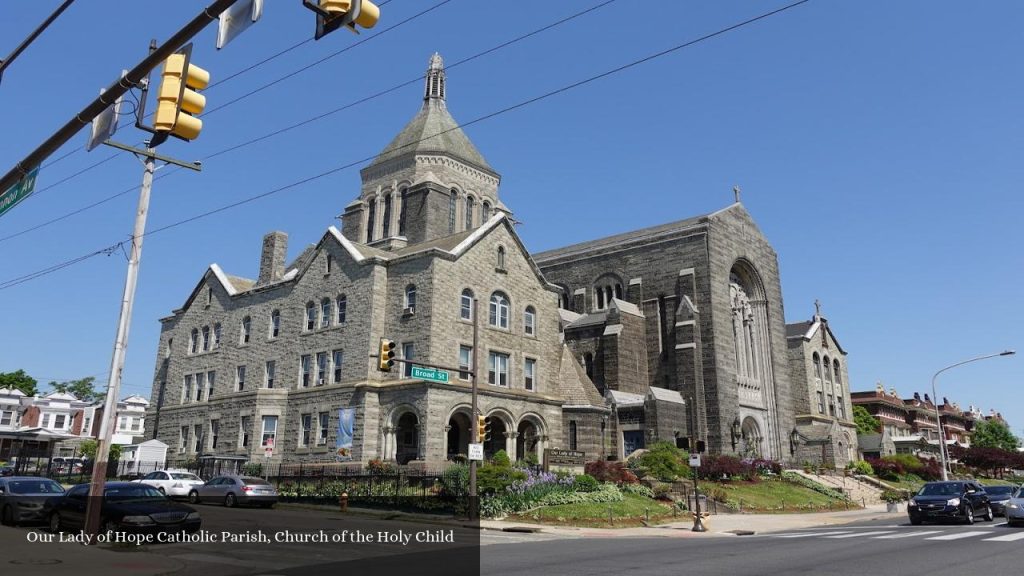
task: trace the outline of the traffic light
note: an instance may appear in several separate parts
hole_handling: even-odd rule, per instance
[[[343,26],[348,27],[353,33],[358,33],[357,26],[368,29],[373,27],[378,22],[380,15],[380,7],[368,0],[318,0],[319,4],[314,4],[309,0],[304,0],[304,4],[317,13],[317,25],[315,39],[319,39]]]
[[[379,370],[383,372],[390,372],[395,362],[394,360],[396,343],[393,341],[385,338],[381,338],[379,348]]]
[[[695,451],[699,454],[701,454],[705,452],[705,448],[706,448],[704,440],[696,440],[695,445]]]
[[[477,441],[481,442],[485,440],[488,433],[487,422],[486,417],[482,415],[477,415]]]
[[[189,44],[167,58],[164,64],[161,82],[157,95],[157,109],[155,113],[153,127],[156,132],[172,135],[185,140],[193,140],[198,136],[202,128],[202,121],[194,116],[201,113],[205,107],[206,98],[197,92],[206,88],[210,79],[209,72],[192,64],[190,60],[193,45]]]

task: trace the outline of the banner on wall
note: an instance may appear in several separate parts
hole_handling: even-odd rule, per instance
[[[336,460],[341,461],[352,460],[352,451],[355,408],[341,408],[339,411],[339,418],[338,429],[336,439]]]

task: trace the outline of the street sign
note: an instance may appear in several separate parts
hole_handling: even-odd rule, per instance
[[[36,179],[40,167],[36,167],[0,195],[0,216],[8,211],[23,199],[33,192]]]
[[[701,458],[699,454],[691,454],[689,458],[689,466],[694,468],[701,467]]]
[[[263,7],[263,0],[242,0],[220,14],[216,46],[218,50],[222,48],[261,18]]]
[[[120,115],[123,102],[123,97],[118,97],[113,104],[109,106],[92,121],[90,135],[86,147],[86,151],[91,151],[106,141],[113,137],[116,131],[118,119]],[[122,76],[126,75],[128,71],[124,71]],[[101,88],[101,94],[106,91]]]
[[[468,446],[468,460],[482,461],[484,459],[483,444],[481,443],[470,443]]]
[[[417,366],[413,366],[411,370],[411,377],[418,379],[441,383],[449,383],[449,374],[447,371],[431,368]]]

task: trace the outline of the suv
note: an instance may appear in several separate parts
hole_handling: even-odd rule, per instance
[[[962,520],[967,524],[973,524],[977,516],[989,522],[993,520],[993,514],[989,498],[983,487],[974,481],[941,481],[943,482],[927,482],[909,502],[908,513],[911,524],[919,525],[925,520],[957,519]]]

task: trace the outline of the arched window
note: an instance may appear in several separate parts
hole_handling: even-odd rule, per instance
[[[329,326],[332,315],[331,306],[331,302],[329,298],[324,298],[321,303],[321,307],[320,326],[321,328]]]
[[[400,192],[399,221],[399,228],[398,232],[400,236],[404,236],[406,230],[407,198],[408,188],[402,188]]]
[[[497,249],[497,269],[501,270],[505,270],[506,258],[505,259],[506,254],[505,250],[503,246],[499,246]]]
[[[533,306],[527,306],[525,310],[523,319],[524,323],[524,335],[533,336],[536,334],[536,313]]]
[[[474,197],[470,196],[467,196],[465,206],[465,229],[470,230],[473,226]]]
[[[823,359],[823,374],[825,382],[831,383],[832,379],[831,376],[832,372],[830,369],[831,364],[829,359],[826,355]]]
[[[485,223],[490,218],[491,214],[491,205],[488,201],[484,200],[481,207],[482,212],[481,213],[481,224]]]
[[[406,287],[405,291],[404,308],[406,313],[414,313],[416,306],[416,289],[415,285],[411,284]]]
[[[453,189],[450,193],[449,214],[449,233],[454,233],[455,229],[458,194],[457,191]]]
[[[463,290],[460,299],[460,318],[464,320],[473,320],[473,292],[468,288]]]
[[[315,329],[316,323],[316,305],[312,302],[308,302],[306,306],[306,320],[305,327],[307,331]]]
[[[202,329],[202,351],[208,351],[210,348],[210,330],[209,326],[204,326]]]
[[[269,334],[270,338],[277,338],[280,333],[280,310],[274,310],[271,314],[270,329]]]
[[[222,326],[220,323],[216,323],[213,328],[213,344],[214,348],[218,348],[221,343],[222,330]]]
[[[621,300],[622,298],[622,286],[623,285],[616,283],[614,287],[615,297],[616,298]]]
[[[489,325],[496,327],[506,329],[509,327],[509,301],[506,295],[500,292],[496,292],[490,297],[489,312]]]
[[[596,309],[601,310],[605,308],[604,292],[601,288],[597,288],[595,292],[596,292]]]
[[[386,238],[390,237],[392,206],[392,193],[388,193],[384,196],[383,201],[384,205],[383,210],[382,237]]]
[[[190,334],[189,349],[189,354],[195,354],[198,350],[198,345],[199,333],[198,329],[193,329]]]
[[[251,338],[251,317],[247,316],[242,319],[241,330],[240,343],[245,344],[249,342]]]
[[[602,310],[610,306],[614,298],[622,299],[622,285],[620,279],[614,274],[609,273],[603,275],[597,279],[594,284],[594,300],[593,304],[595,310]]]
[[[821,379],[822,377],[822,370],[821,363],[819,355],[815,352],[812,357],[814,366],[814,374],[816,378]]]
[[[346,295],[342,294],[337,299],[337,323],[340,324],[344,323],[346,321],[347,309],[347,299]]]
[[[837,385],[841,385],[841,379],[840,374],[841,374],[839,361],[834,358],[833,363],[834,381]]]
[[[374,238],[375,228],[376,210],[377,198],[372,196],[367,199],[368,206],[367,213],[366,242],[372,242]]]
[[[563,290],[560,297],[561,308],[567,310],[571,310],[570,305],[570,299],[568,290]]]

